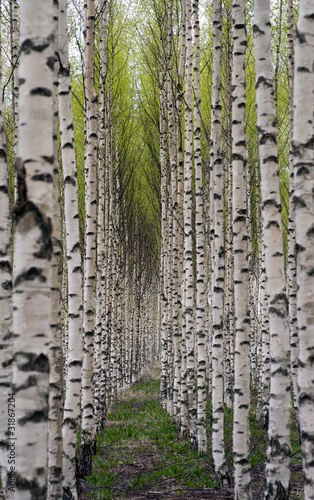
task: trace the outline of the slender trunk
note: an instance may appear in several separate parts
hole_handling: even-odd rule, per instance
[[[195,353],[193,340],[194,322],[194,290],[193,267],[192,223],[192,173],[193,143],[192,139],[193,127],[192,94],[192,76],[193,70],[192,37],[191,0],[186,0],[186,45],[187,49],[186,60],[185,103],[185,144],[184,167],[184,283],[185,295],[184,312],[186,329],[185,333],[186,337],[187,361],[187,384],[190,440],[192,448],[197,447],[196,423],[195,379],[194,360]]]
[[[48,452],[48,489],[47,498],[50,500],[59,500],[62,495],[62,486],[61,482],[62,472],[62,416],[64,404],[63,397],[63,369],[62,320],[62,258],[62,246],[61,239],[62,235],[61,218],[61,199],[59,185],[59,175],[62,176],[62,170],[58,168],[58,111],[55,111],[53,127],[54,159],[53,184],[54,207],[53,216],[54,223],[52,236],[53,240],[52,273],[52,289],[51,342],[49,348],[49,361],[50,365],[49,382],[49,397]],[[53,97],[54,103],[53,108],[57,110],[57,96],[58,74],[56,69],[55,72],[54,90]],[[57,32],[58,26],[58,10],[59,4],[55,1],[55,14],[54,19]]]
[[[5,130],[4,116],[2,106],[2,100],[0,96],[0,291],[0,329],[1,333],[0,342],[0,456],[1,480],[3,489],[5,492],[7,481],[7,475],[9,444],[6,436],[10,415],[7,410],[10,406],[8,408],[9,395],[11,391],[12,367],[11,368],[12,354],[12,259],[11,236],[11,221],[9,205],[9,179],[7,159],[7,141]]]
[[[233,439],[235,477],[235,500],[248,500],[252,498],[251,491],[251,483],[249,459],[249,422],[250,400],[250,321],[248,253],[247,234],[246,167],[247,163],[246,154],[245,127],[245,103],[246,99],[245,84],[246,35],[245,22],[245,5],[234,4],[232,9],[233,25],[233,42],[232,113],[232,135],[233,139],[232,150],[233,190],[233,241],[234,263],[234,289],[236,333],[235,340],[234,394],[234,416]]]
[[[265,261],[269,310],[270,332],[270,347],[271,369],[268,435],[269,439],[268,454],[268,463],[266,469],[267,482],[265,496],[266,500],[288,498],[290,485],[289,459],[290,453],[290,378],[289,374],[290,360],[288,313],[285,283],[283,247],[282,243],[281,212],[278,172],[278,154],[276,116],[272,72],[272,65],[270,37],[270,0],[260,0],[254,3],[254,23],[253,27],[256,62],[256,91],[257,113],[257,127],[259,135],[259,147],[261,167],[261,181],[263,225],[263,236],[265,248]]]
[[[222,33],[221,0],[215,0],[213,4],[213,39],[214,47],[212,104],[211,157],[211,172],[212,194],[211,198],[212,212],[212,230],[214,238],[214,248],[212,253],[213,267],[213,276],[212,327],[213,331],[212,350],[212,439],[213,455],[215,470],[222,484],[229,485],[230,481],[225,457],[224,442],[224,399],[223,376],[223,303],[224,281],[224,248],[223,225],[223,163],[222,138],[221,78],[221,56]]]
[[[299,19],[297,25],[295,51],[295,69],[293,147],[294,162],[295,210],[297,254],[298,313],[299,347],[298,401],[304,476],[304,486],[305,500],[314,499],[314,472],[313,453],[314,431],[313,408],[314,395],[313,382],[313,347],[314,287],[314,254],[313,250],[314,216],[313,191],[314,187],[313,130],[314,102],[314,21],[313,1],[301,0],[299,4]]]
[[[196,279],[197,283],[196,292],[196,323],[197,345],[197,422],[197,435],[198,451],[199,455],[205,455],[207,451],[206,420],[206,346],[205,323],[205,264],[204,260],[205,238],[203,210],[203,182],[202,169],[201,146],[201,119],[200,115],[201,109],[200,80],[200,37],[199,14],[199,1],[195,0],[193,4],[194,36],[194,48],[195,52],[194,71],[194,147],[195,181],[196,221],[195,225],[196,237],[196,271],[197,275]]]
[[[161,383],[161,403],[166,410],[167,400],[168,363],[167,322],[167,315],[168,311],[167,294],[168,281],[167,266],[167,245],[168,241],[167,206],[167,171],[166,148],[166,120],[164,104],[165,100],[164,83],[165,78],[163,64],[162,52],[160,47],[159,91],[160,105],[160,152],[161,174],[161,250],[160,273],[162,282],[161,291],[162,308],[161,317]]]
[[[19,105],[19,91],[18,74],[19,52],[19,29],[18,0],[10,0],[10,21],[11,27],[10,31],[11,43],[11,60],[12,74],[11,78],[12,92],[12,101],[13,135],[13,150],[14,158],[16,158],[17,150],[18,137]]]
[[[105,261],[106,257],[105,226],[105,170],[106,166],[105,159],[105,137],[106,131],[105,127],[106,113],[105,98],[107,66],[107,5],[103,1],[100,25],[100,59],[99,92],[99,114],[98,137],[99,160],[98,163],[98,196],[97,219],[97,270],[98,270],[96,295],[97,299],[96,308],[95,355],[95,372],[94,376],[95,386],[95,423],[98,433],[102,426],[102,408],[103,404],[102,389],[102,355],[103,343],[106,342],[105,335],[105,328],[103,328],[103,303],[106,299],[106,290]]]
[[[294,406],[297,411],[298,403],[297,401],[298,397],[298,361],[299,348],[297,318],[297,288],[296,265],[296,244],[294,204],[294,161],[292,149],[293,131],[293,101],[294,79],[294,41],[293,10],[293,0],[288,0],[287,27],[287,32],[289,59],[289,134],[290,141],[289,162],[290,183],[289,190],[289,208],[288,231],[288,253],[287,280],[289,299],[289,315],[291,362],[291,371],[293,390]]]
[[[84,277],[84,318],[83,322],[84,336],[82,381],[82,437],[80,471],[80,476],[83,477],[91,473],[92,465],[92,456],[95,450],[94,420],[93,387],[94,353],[95,311],[95,276],[96,254],[96,208],[97,204],[96,195],[97,147],[97,100],[94,83],[94,52],[95,30],[95,0],[88,0],[86,5],[85,30],[85,90],[86,112],[86,126],[87,130],[85,160],[85,197],[86,201],[85,228],[85,254]]]
[[[68,335],[67,352],[64,353],[66,361],[66,379],[62,434],[63,448],[63,474],[62,478],[63,494],[66,499],[77,499],[77,479],[78,475],[76,459],[76,445],[80,413],[82,354],[83,345],[82,336],[82,267],[80,245],[78,209],[78,195],[73,123],[72,118],[70,70],[68,47],[67,18],[67,0],[59,0],[59,23],[58,44],[60,64],[59,71],[59,117],[61,156],[63,168],[64,199],[65,251],[66,271],[67,312],[66,325]]]

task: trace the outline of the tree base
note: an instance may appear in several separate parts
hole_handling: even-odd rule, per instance
[[[94,441],[87,443],[83,443],[81,447],[80,461],[79,470],[79,476],[81,479],[92,474],[92,460],[93,456],[96,452],[96,443],[95,439]]]

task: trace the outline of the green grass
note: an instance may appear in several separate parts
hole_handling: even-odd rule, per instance
[[[89,495],[93,498],[103,499],[118,498],[125,498],[127,494],[148,490],[168,488],[187,497],[189,489],[200,488],[219,488],[214,472],[211,454],[210,423],[211,411],[210,404],[207,408],[208,434],[208,454],[204,457],[198,457],[196,451],[191,450],[189,440],[180,438],[177,428],[173,420],[162,408],[159,402],[159,380],[149,380],[145,379],[128,390],[114,407],[108,418],[107,424],[98,440],[97,454],[94,458],[94,472],[86,481],[95,488]],[[267,445],[267,432],[262,423],[256,420],[255,414],[256,410],[253,397],[250,418],[250,462],[252,470],[252,480],[257,490],[263,489],[264,475],[258,471],[254,477],[254,470],[260,471],[266,463]],[[226,457],[229,469],[233,470],[233,450],[232,443],[233,421],[233,410],[225,407],[224,417],[225,423],[225,441]],[[292,450],[291,465],[300,465],[301,461],[299,438],[296,416],[292,410],[291,425],[291,446]],[[292,470],[292,479],[300,480],[300,473],[297,467]],[[291,492],[291,500],[303,498]]]
[[[171,483],[171,487],[179,494],[190,488],[213,488],[219,486],[214,477],[210,456],[199,458],[196,451],[191,451],[188,439],[181,439],[172,418],[163,410],[158,400],[159,390],[159,380],[145,381],[135,384],[128,392],[127,398],[117,404],[108,417],[108,422],[102,433],[98,438],[98,450],[94,462],[94,472],[87,480],[90,485],[94,485],[98,489],[89,494],[94,498],[104,499],[109,498],[124,498],[127,492],[145,488],[163,487],[163,485]],[[134,471],[134,463],[143,461],[143,468]],[[133,469],[127,474],[122,470],[133,465]]]

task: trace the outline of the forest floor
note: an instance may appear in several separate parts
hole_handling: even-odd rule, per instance
[[[80,500],[97,499],[162,500],[202,499],[211,500],[234,499],[234,488],[220,488],[214,470],[210,449],[206,457],[198,457],[196,452],[191,450],[187,439],[181,439],[172,418],[161,407],[159,401],[159,371],[156,367],[131,388],[123,392],[113,407],[101,435],[97,439],[97,454],[94,458],[93,474],[82,482],[82,495]],[[253,496],[254,500],[262,500],[264,496],[265,472],[265,461],[267,442],[267,432],[262,428],[257,427],[253,413],[250,420],[251,433],[251,472]],[[303,484],[301,458],[299,450],[298,434],[294,417],[292,420],[291,500],[303,500]],[[232,412],[227,410],[225,422],[226,454],[232,479]]]

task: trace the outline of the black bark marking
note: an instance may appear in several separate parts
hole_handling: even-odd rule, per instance
[[[3,273],[5,271],[9,273],[13,272],[12,271],[12,268],[10,262],[6,260],[2,260],[1,262],[0,260],[0,269]]]
[[[300,197],[294,196],[294,204],[295,208],[303,208],[307,206],[304,200]]]
[[[44,161],[52,165],[54,164],[54,155],[49,156],[43,155],[42,157]]]
[[[40,410],[36,410],[32,412],[27,413],[25,416],[20,419],[19,420],[19,424],[22,426],[29,422],[36,423],[42,422],[46,422],[48,418],[48,406]]]
[[[36,87],[30,91],[30,95],[37,95],[50,97],[52,94],[51,90],[44,87]]]
[[[270,81],[266,78],[264,76],[260,76],[257,81],[255,87],[256,89],[259,85],[263,85],[262,84],[270,88],[273,86],[271,81]],[[254,28],[253,29],[254,31]]]
[[[46,63],[48,67],[52,70],[54,69],[54,64],[57,60],[55,56],[51,56],[47,58],[47,62]]]
[[[80,467],[79,474],[80,472],[80,477],[83,478],[87,475],[90,475],[92,470],[92,459],[93,455],[96,451],[96,443],[91,442],[89,443],[83,443],[81,447],[81,454]]]
[[[22,44],[20,50],[21,52],[25,52],[25,54],[29,54],[33,51],[39,52],[43,52],[49,45],[49,43],[50,42],[46,41],[40,44],[36,44],[30,39],[26,39]]]
[[[63,145],[63,149],[74,149],[74,147],[72,143],[70,142],[68,142]]]
[[[308,229],[307,234],[306,232],[307,237],[312,238],[314,238],[314,225],[312,225],[311,228]]]
[[[12,280],[8,280],[2,283],[2,289],[6,291],[12,290]]]
[[[39,174],[34,174],[36,175],[32,176],[32,180],[37,181],[41,181],[45,182],[52,183],[53,181],[52,175],[49,173],[43,173]]]
[[[39,269],[34,267],[29,268],[26,272],[20,274],[16,279],[14,285],[16,287],[25,281],[33,281],[37,278],[41,283],[46,282],[46,278],[43,274],[43,269]]]
[[[46,500],[47,490],[46,484],[42,486],[38,484],[37,478],[38,478],[44,474],[44,468],[40,468],[36,470],[36,479],[29,480],[21,476],[17,471],[16,476],[16,488],[19,490],[27,490],[31,492],[31,498],[35,500]]]
[[[276,315],[280,317],[287,317],[288,311],[288,304],[287,297],[285,293],[280,293],[276,295],[275,296],[270,303],[269,313],[272,314]]]
[[[22,352],[22,353],[17,352],[15,356],[21,355],[24,359],[18,366],[19,370],[25,372],[30,371],[34,371],[42,373],[49,373],[49,361],[47,356],[43,353],[39,354],[26,353]]]
[[[253,32],[255,35],[257,34],[261,35],[266,33],[255,24],[253,24]]]
[[[17,176],[17,200],[16,205],[18,206],[22,206],[26,203],[27,199],[27,195],[26,176],[26,170],[24,164],[24,163],[20,157],[18,157],[17,159],[16,157],[15,168]]]
[[[74,187],[76,184],[76,183],[75,179],[71,176],[66,176],[65,181],[64,179],[64,184],[72,184]],[[71,147],[73,147],[72,144]]]

